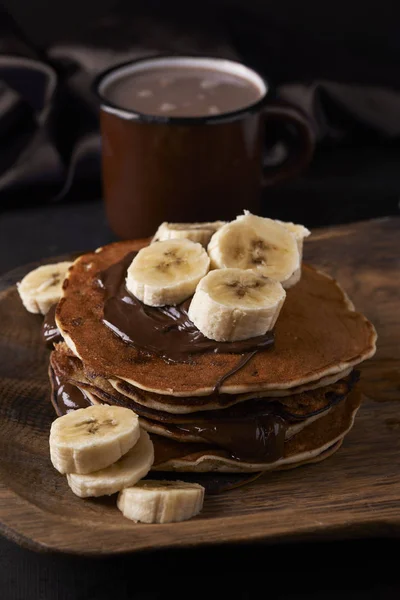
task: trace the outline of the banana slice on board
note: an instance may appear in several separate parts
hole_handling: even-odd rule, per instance
[[[308,237],[312,233],[306,227],[300,224],[295,224],[291,222],[284,222],[278,220],[277,222],[285,227],[288,231],[294,235],[298,248],[300,260],[300,265],[298,269],[296,269],[290,278],[283,282],[285,289],[289,288],[296,284],[301,278],[301,266],[303,255],[303,249],[304,239]]]
[[[133,487],[123,489],[118,496],[117,504],[124,516],[136,522],[151,523],[167,523],[187,520],[196,515],[202,510],[204,498],[204,488],[198,484],[175,481],[159,481],[147,480],[141,482]]]
[[[154,461],[154,447],[149,435],[146,431],[140,429],[140,435],[139,439],[135,445],[115,463],[103,469],[87,474],[77,474],[75,473],[67,474],[67,481],[72,491],[78,496],[83,498],[88,497],[97,497],[107,495],[111,495],[127,487],[134,485],[149,472]]]
[[[285,290],[279,282],[267,278],[256,271],[232,268],[213,270],[200,281],[190,305],[188,313],[190,319],[205,336],[216,341],[234,341],[248,339],[265,333],[273,328],[278,317],[286,296]]]
[[[129,291],[146,305],[155,306],[176,305],[192,295],[199,281],[209,270],[210,260],[207,253],[201,245],[186,239],[156,242],[140,250],[128,268],[126,280],[126,286]]]
[[[173,223],[163,222],[159,227],[153,238],[152,242],[174,239],[187,239],[199,243],[204,246],[207,246],[213,234],[226,223],[223,221],[216,221],[214,222],[186,223]]]
[[[52,423],[49,442],[50,446],[50,456],[53,466],[61,473],[76,473],[85,474],[105,468],[118,460],[133,447],[139,438],[140,430],[138,416],[130,409],[116,406],[100,405],[96,405],[74,411],[58,418]]]
[[[24,306],[30,313],[37,313],[46,314],[51,307],[59,301],[62,295],[62,285],[68,270],[72,263],[66,261],[49,265],[44,265],[37,268],[28,273],[21,281],[18,285],[18,291]]]
[[[211,261],[211,267],[219,269],[226,268],[255,269],[265,276],[269,277],[282,283],[289,279],[300,266],[300,258],[297,243],[294,235],[278,222],[270,219],[256,216],[249,213],[245,213],[234,221],[223,226],[214,234],[208,246],[208,251]]]

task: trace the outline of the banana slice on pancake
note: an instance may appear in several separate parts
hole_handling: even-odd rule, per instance
[[[154,461],[154,447],[149,435],[146,431],[140,429],[140,437],[135,445],[115,463],[105,468],[92,473],[84,474],[71,473],[67,475],[67,481],[72,491],[78,496],[83,498],[88,497],[97,497],[107,495],[111,495],[125,488],[133,485],[148,474]]]
[[[30,313],[40,313],[45,315],[51,307],[59,301],[62,295],[62,285],[68,270],[73,263],[66,261],[53,264],[40,266],[27,274],[18,285],[18,291],[24,306]]]
[[[306,227],[300,224],[296,224],[292,222],[284,222],[278,220],[277,222],[285,227],[288,231],[294,235],[298,248],[300,259],[300,264],[299,268],[295,271],[289,279],[284,282],[284,286],[287,290],[290,286],[291,287],[297,283],[301,278],[301,266],[303,254],[303,249],[304,239],[308,237],[311,233]]]
[[[287,229],[291,233],[295,236],[296,241],[299,247],[301,241],[301,248],[303,240],[311,234],[310,230],[305,227],[304,225],[300,224],[296,224],[292,222],[287,222],[279,220],[274,221]]]
[[[300,267],[300,256],[295,235],[280,223],[271,219],[256,216],[246,212],[241,216],[220,228],[213,236],[208,246],[208,251],[211,261],[211,267],[215,269],[228,268],[235,268],[256,270],[265,276],[280,282],[285,287],[292,276]]]
[[[153,238],[152,242],[174,239],[187,239],[200,244],[205,247],[207,246],[213,234],[226,223],[223,221],[216,221],[214,222],[184,223],[172,223],[164,222],[160,225]]]
[[[273,328],[278,317],[286,296],[285,290],[279,282],[267,278],[256,271],[231,268],[213,270],[200,281],[190,305],[188,313],[190,319],[205,336],[216,341],[234,341],[252,338],[264,334]]]
[[[198,484],[179,481],[161,481],[146,480],[132,487],[123,489],[118,496],[117,504],[124,516],[136,522],[151,523],[167,523],[185,521],[196,515],[202,510],[204,498],[204,487]]]
[[[127,271],[126,286],[129,291],[145,304],[158,307],[168,305],[176,305],[183,301],[193,294],[198,283],[209,270],[210,260],[202,245],[186,239],[155,242],[139,251]]]
[[[139,438],[140,430],[138,416],[130,409],[116,406],[100,405],[96,405],[70,412],[58,418],[52,423],[49,442],[50,446],[50,455],[53,466],[62,474],[69,473],[85,474],[105,468],[117,461],[134,446]]]

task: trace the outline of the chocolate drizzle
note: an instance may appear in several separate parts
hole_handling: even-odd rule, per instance
[[[232,375],[238,371],[248,363],[251,358],[255,355],[257,351],[255,349],[254,351],[244,354],[238,362],[232,369],[227,372],[218,380],[213,389],[213,393],[218,393],[220,388],[226,379],[227,379]]]
[[[52,348],[54,344],[62,341],[63,339],[59,330],[57,326],[55,318],[56,308],[57,304],[54,304],[49,310],[46,315],[43,322],[42,329],[42,338],[46,345],[48,347]]]
[[[136,253],[132,251],[120,261],[101,273],[98,280],[99,284],[104,290],[104,324],[125,342],[134,346],[140,351],[162,357],[165,361],[186,363],[192,360],[195,353],[223,353],[246,354],[246,359],[238,361],[238,366],[217,383],[217,387],[221,385],[222,381],[242,367],[256,351],[268,349],[274,342],[273,334],[269,332],[264,335],[246,340],[234,342],[216,342],[205,337],[193,324],[188,317],[189,299],[177,306],[168,306],[157,308],[145,305],[127,291],[125,284],[126,272]]]
[[[58,415],[62,415],[66,414],[70,411],[88,407],[92,404],[90,400],[84,391],[74,385],[67,382],[61,382],[57,375],[54,372],[51,368],[52,394],[52,398],[54,406]]]
[[[177,429],[183,432],[196,435],[214,446],[228,451],[232,459],[262,462],[274,462],[283,456],[285,436],[288,424],[285,420],[269,411],[264,414],[250,418],[238,419],[222,419],[210,421],[201,420],[197,423],[178,425]]]

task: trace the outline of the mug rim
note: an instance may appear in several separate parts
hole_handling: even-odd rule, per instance
[[[125,120],[146,123],[180,125],[214,124],[233,121],[260,111],[271,94],[271,83],[256,70],[242,62],[215,56],[168,54],[155,54],[119,63],[104,70],[97,75],[92,84],[92,89],[100,103],[100,109]],[[200,61],[209,61],[229,64],[233,67],[240,67],[246,69],[257,77],[265,87],[263,95],[255,102],[237,110],[226,112],[216,115],[192,116],[172,116],[152,115],[132,109],[122,108],[110,100],[106,98],[100,88],[107,78],[129,67],[142,63],[160,60],[177,59]]]

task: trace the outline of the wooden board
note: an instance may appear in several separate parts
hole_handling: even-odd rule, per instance
[[[361,386],[367,397],[360,411],[354,428],[337,454],[324,462],[290,471],[269,474],[246,486],[219,495],[207,497],[202,514],[193,520],[179,524],[155,525],[135,524],[123,518],[115,506],[115,499],[80,500],[71,493],[64,478],[53,469],[49,460],[48,435],[51,422],[54,417],[48,397],[47,368],[48,354],[40,342],[41,317],[26,313],[20,304],[14,284],[32,265],[0,279],[0,519],[2,531],[14,540],[39,550],[52,550],[90,555],[102,555],[158,548],[258,540],[280,541],[378,535],[399,535],[400,528],[400,220],[388,219],[317,231],[306,245],[306,259],[337,277],[355,303],[376,325],[380,337],[377,356],[364,366]]]

